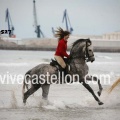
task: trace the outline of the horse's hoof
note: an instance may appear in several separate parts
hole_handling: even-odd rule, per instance
[[[103,105],[105,103],[101,102],[98,102],[99,105]]]
[[[101,94],[102,93],[98,91],[97,93],[99,97]]]

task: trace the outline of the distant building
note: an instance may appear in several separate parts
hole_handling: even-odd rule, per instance
[[[102,35],[71,35],[70,38],[74,39],[78,39],[82,38],[87,39],[87,38],[94,39],[102,39]]]
[[[104,34],[103,37],[103,39],[112,40],[120,40],[120,32],[114,32],[112,33]]]

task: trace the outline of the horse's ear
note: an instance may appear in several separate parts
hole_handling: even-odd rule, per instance
[[[91,46],[91,41],[89,37],[87,40],[90,44]]]
[[[88,38],[88,41],[90,41],[90,38]]]

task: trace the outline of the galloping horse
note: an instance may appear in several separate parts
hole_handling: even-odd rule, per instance
[[[68,70],[68,75],[69,73],[72,77],[75,73],[76,74],[79,76],[79,81],[93,96],[100,106],[101,105],[103,104],[95,94],[91,87],[85,82],[85,77],[88,73],[88,67],[86,63],[87,62],[93,62],[95,60],[92,45],[92,43],[90,39],[80,39],[78,40],[77,40],[73,43],[72,48],[70,51],[70,57],[67,63],[70,67],[70,70]],[[25,76],[27,75],[26,79],[25,79],[24,78],[23,87],[23,102],[26,103],[27,98],[41,87],[42,89],[42,95],[43,99],[47,99],[49,90],[50,84],[44,83],[46,84],[37,83],[42,80],[40,77],[37,79],[34,78],[35,76],[33,78],[34,80],[34,84],[31,82],[31,86],[32,87],[28,88],[28,84],[26,84],[25,80],[27,81],[32,81],[32,80],[30,76],[34,75],[40,76],[41,74],[45,75],[48,71],[51,77],[52,74],[58,75],[58,68],[49,64],[40,64],[28,71],[25,75]],[[102,87],[100,83],[100,80],[95,77],[89,76],[90,77],[86,77],[87,80],[92,80],[92,79],[96,81],[98,80],[99,89],[98,94],[100,96],[102,91]],[[26,93],[25,91],[25,86],[27,89]],[[50,81],[50,76],[49,79]]]

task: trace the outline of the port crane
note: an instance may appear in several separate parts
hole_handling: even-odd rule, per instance
[[[8,26],[8,30],[10,30],[9,34],[8,32],[9,36],[10,37],[17,37],[14,35],[14,31],[15,29],[12,23],[12,22],[8,8],[6,10],[6,16],[5,21],[7,22]]]
[[[38,38],[45,37],[41,29],[40,30],[40,25],[38,25],[37,21],[37,17],[36,6],[36,2],[37,1],[33,0],[33,9],[34,21],[35,33],[36,33]]]
[[[67,32],[68,31],[70,31],[71,34],[73,32],[73,28],[71,26],[70,20],[66,9],[65,9],[63,14],[63,18],[62,23],[66,22],[65,23]]]
[[[55,35],[55,31],[53,27],[52,26],[52,31],[54,37]]]

